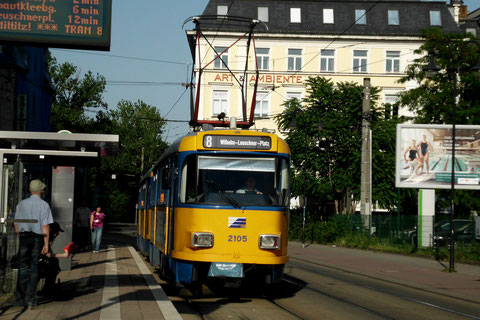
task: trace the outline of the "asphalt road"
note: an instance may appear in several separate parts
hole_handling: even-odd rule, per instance
[[[258,284],[253,284],[240,289],[232,288],[217,288],[214,292],[204,285],[201,297],[195,297],[186,289],[174,290],[164,281],[158,278],[153,267],[150,269],[184,319],[297,319],[480,319],[480,301],[457,297],[392,281],[385,277],[381,279],[353,272],[340,268],[335,268],[303,259],[292,258],[286,267],[284,280],[276,286],[264,287]],[[111,225],[106,231],[105,241],[135,244],[135,226]]]

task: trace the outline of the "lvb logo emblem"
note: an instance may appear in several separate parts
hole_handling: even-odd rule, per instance
[[[246,228],[246,217],[228,217],[228,228]]]

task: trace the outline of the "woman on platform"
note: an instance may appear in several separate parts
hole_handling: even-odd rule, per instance
[[[101,210],[101,206],[97,206],[96,211],[92,212],[90,219],[90,228],[92,232],[92,242],[93,252],[95,253],[99,253],[102,235],[103,229],[103,224],[105,216],[105,215]]]

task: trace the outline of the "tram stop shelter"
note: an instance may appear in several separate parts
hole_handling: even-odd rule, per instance
[[[67,131],[62,131],[58,133],[42,132],[0,131],[0,282],[0,296],[14,292],[16,280],[17,271],[10,266],[11,257],[16,254],[18,247],[18,240],[13,227],[13,222],[37,222],[35,221],[16,221],[14,217],[17,204],[29,195],[28,185],[32,179],[41,179],[47,185],[45,199],[50,204],[54,221],[58,222],[63,230],[52,246],[53,252],[63,252],[63,248],[72,241],[74,210],[85,200],[87,193],[86,171],[88,167],[94,167],[100,165],[100,157],[115,156],[118,150],[119,140],[119,135],[71,133]],[[60,266],[62,270],[71,270],[71,259],[60,259]]]

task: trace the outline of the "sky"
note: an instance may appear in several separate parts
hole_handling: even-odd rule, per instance
[[[141,100],[150,105],[155,106],[163,117],[169,120],[189,120],[189,92],[180,84],[187,82],[192,66],[192,59],[188,45],[185,31],[193,28],[191,22],[182,30],[183,23],[188,17],[201,15],[209,0],[139,0],[135,1],[119,0],[113,0],[112,11],[111,47],[109,52],[63,49],[51,49],[60,64],[67,61],[77,66],[81,74],[90,71],[103,75],[107,81],[107,86],[104,98],[110,109],[115,108],[119,101],[124,99],[135,102]],[[182,135],[188,132],[188,124],[180,122],[168,122],[163,138],[170,143]],[[480,7],[480,0],[463,0],[471,12]],[[146,82],[150,84],[132,85],[118,85],[119,81]]]

